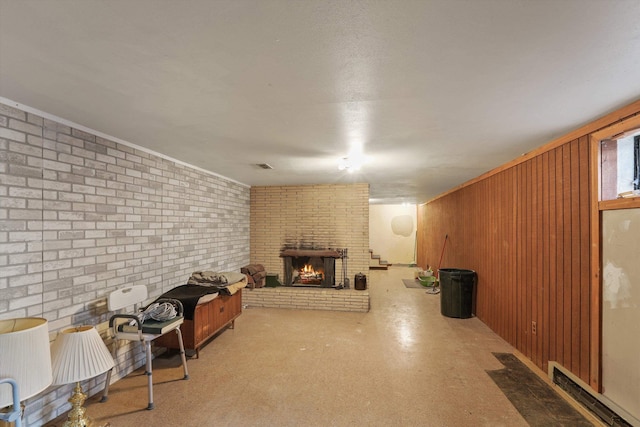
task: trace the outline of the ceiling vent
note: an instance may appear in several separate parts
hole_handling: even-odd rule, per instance
[[[266,163],[263,163],[259,164],[255,164],[259,167],[263,169],[272,169],[274,168],[270,165]]]

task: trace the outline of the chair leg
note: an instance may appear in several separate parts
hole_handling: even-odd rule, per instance
[[[114,368],[111,368],[111,369],[107,371],[107,375],[105,380],[105,384],[100,402],[103,403],[107,401],[108,399],[108,393],[109,385],[112,373],[112,372]]]
[[[152,366],[151,343],[151,341],[145,341],[146,355],[146,371],[148,386],[148,393],[149,403],[147,409],[149,410],[154,409],[153,396]]]
[[[117,367],[117,357],[118,341],[115,337],[113,341],[112,355],[115,364],[114,367],[107,371],[107,375],[105,381],[105,385],[103,390],[103,394],[100,402],[105,403],[108,399],[108,395],[110,382],[113,370]]]
[[[146,357],[146,363],[145,367],[146,371],[148,387],[148,401],[149,401],[147,409],[150,410],[154,409],[153,394],[152,364],[151,341],[144,341]],[[179,326],[176,330],[178,337],[181,358],[184,371],[184,380],[189,379],[184,346],[181,332]],[[106,402],[108,399],[108,391],[112,373],[115,367],[108,371],[102,397],[100,402]],[[112,355],[117,364],[117,352],[118,346],[117,339],[114,338],[114,342],[112,351]]]
[[[185,353],[184,345],[183,344],[183,340],[180,327],[176,327],[176,331],[178,338],[182,363],[184,372],[184,380],[189,379],[189,377],[186,360]]]

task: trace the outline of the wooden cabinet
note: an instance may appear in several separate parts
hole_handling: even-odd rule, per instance
[[[240,289],[233,295],[220,295],[216,298],[206,303],[197,305],[194,312],[193,320],[185,319],[181,328],[185,350],[195,350],[198,357],[199,355],[199,349],[210,339],[217,333],[227,327],[234,328],[235,319],[242,313],[242,289]],[[154,341],[156,345],[173,349],[179,349],[177,334],[173,333],[168,333],[158,338]]]

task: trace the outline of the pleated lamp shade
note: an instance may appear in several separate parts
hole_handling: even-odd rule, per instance
[[[51,384],[52,378],[48,328],[47,320],[42,318],[19,318],[17,319],[0,320],[0,378],[12,378],[18,384],[20,401],[23,401],[41,392]],[[5,408],[13,403],[11,386],[4,384],[0,388],[0,408]]]
[[[79,326],[81,327],[67,329],[60,332],[51,348],[51,353],[53,373],[53,385],[60,385],[83,381],[99,375],[114,367],[114,360],[95,327],[91,326]]]

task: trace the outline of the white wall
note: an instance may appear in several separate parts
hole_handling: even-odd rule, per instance
[[[369,210],[369,241],[370,249],[376,254],[381,256],[381,259],[393,264],[410,264],[415,262],[416,227],[417,225],[417,209],[416,205],[370,205]]]
[[[625,138],[622,138],[617,141],[617,159],[618,163],[617,170],[617,190],[618,194],[633,190],[634,170],[634,134]]]
[[[640,425],[640,367],[640,286],[640,266],[637,261],[640,250],[640,208],[603,211],[602,262],[603,297],[602,320],[602,375],[603,395],[629,414],[622,413],[617,407],[617,412],[634,425]]]

